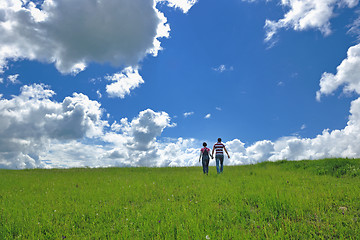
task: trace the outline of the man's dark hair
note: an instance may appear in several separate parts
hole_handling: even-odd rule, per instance
[[[206,147],[207,145],[207,143],[205,142],[203,142],[203,146]]]
[[[218,142],[221,142],[222,139],[220,138],[218,138]]]

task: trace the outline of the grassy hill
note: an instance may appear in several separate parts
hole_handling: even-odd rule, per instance
[[[203,176],[201,167],[179,168],[132,168],[28,170],[0,170],[0,239],[165,239],[330,239],[360,239],[360,159],[326,159],[313,161],[281,161],[273,163],[268,162],[246,166],[225,166],[223,174],[217,176],[215,168],[210,168],[209,176]]]

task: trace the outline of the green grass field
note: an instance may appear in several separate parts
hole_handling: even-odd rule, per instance
[[[132,168],[28,170],[0,170],[0,239],[233,239],[360,239],[360,160],[338,159],[328,159],[313,161],[284,161],[246,166],[225,166],[223,174],[217,175],[214,167],[210,168],[209,176],[203,176],[201,167],[179,168]]]

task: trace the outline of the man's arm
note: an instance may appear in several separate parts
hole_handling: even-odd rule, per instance
[[[213,158],[215,147],[215,146],[214,144],[212,151],[212,155],[211,153],[212,157]]]
[[[228,157],[229,159],[230,157],[228,153],[226,148],[225,147],[224,145],[224,149]]]

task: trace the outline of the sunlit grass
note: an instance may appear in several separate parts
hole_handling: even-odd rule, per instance
[[[334,159],[312,161],[264,163],[250,166],[225,166],[223,174],[217,176],[215,168],[211,167],[208,176],[202,175],[202,169],[198,167],[184,168],[117,168],[95,169],[31,170],[12,171],[8,170],[0,170],[0,239],[84,239],[244,239],[288,238],[297,239],[322,238],[342,238],[357,239],[360,234],[360,177],[360,160]]]

